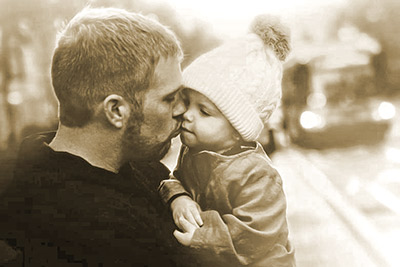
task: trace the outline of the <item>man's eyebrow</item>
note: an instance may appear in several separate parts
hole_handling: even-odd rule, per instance
[[[181,85],[174,91],[178,91],[176,92],[183,90],[184,88],[188,88],[186,86],[182,85]]]
[[[181,85],[172,92],[166,95],[164,98],[168,98],[173,96],[186,87],[182,85]]]

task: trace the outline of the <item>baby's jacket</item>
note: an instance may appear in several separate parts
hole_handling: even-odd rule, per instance
[[[201,215],[204,223],[194,234],[190,246],[203,252],[213,266],[220,265],[238,266],[242,265],[257,266],[295,266],[294,250],[288,238],[288,229],[286,215],[286,201],[282,186],[282,181],[280,175],[272,165],[271,161],[258,142],[255,147],[233,155],[224,155],[209,151],[203,151],[196,153],[191,153],[188,147],[183,145],[176,170],[171,178],[161,182],[159,192],[164,202],[168,203],[175,197],[182,194],[189,194],[200,206],[203,211]]]

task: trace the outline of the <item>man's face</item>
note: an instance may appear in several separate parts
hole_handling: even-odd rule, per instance
[[[129,156],[129,160],[160,160],[168,151],[171,144],[171,139],[179,134],[181,122],[181,116],[186,110],[185,106],[181,98],[179,93],[182,87],[182,76],[179,59],[173,57],[166,59],[161,58],[155,70],[155,74],[156,80],[150,88],[144,92],[142,102],[142,120],[139,130],[137,118],[131,117],[126,130],[124,139],[125,149]]]

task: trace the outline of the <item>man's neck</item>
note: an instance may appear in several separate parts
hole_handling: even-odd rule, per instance
[[[112,172],[117,173],[122,164],[121,150],[119,145],[115,142],[117,139],[111,137],[112,135],[107,135],[94,125],[86,126],[82,128],[72,128],[60,125],[56,135],[49,145],[54,151],[66,152],[80,157],[84,159],[92,165]]]

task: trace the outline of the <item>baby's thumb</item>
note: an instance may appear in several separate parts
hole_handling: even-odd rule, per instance
[[[179,230],[175,230],[173,233],[173,234],[177,240],[177,241],[183,245],[188,246],[185,243],[185,238],[183,237],[185,237],[184,233],[180,232]]]
[[[182,229],[182,226],[181,226],[179,217],[175,217],[174,215],[173,219],[176,226],[180,229]]]

